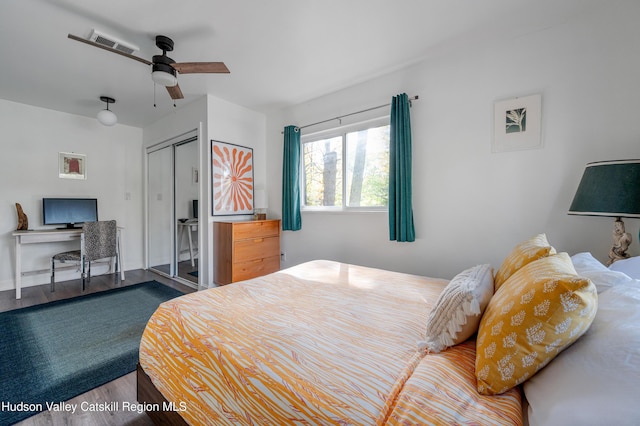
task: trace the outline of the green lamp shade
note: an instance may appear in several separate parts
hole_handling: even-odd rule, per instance
[[[583,175],[568,213],[574,215],[585,215],[640,218],[640,160],[621,160],[617,161],[609,161],[595,162],[587,164]]]

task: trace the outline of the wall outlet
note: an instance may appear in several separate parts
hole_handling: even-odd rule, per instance
[[[283,261],[283,262],[287,260],[286,254],[287,253],[283,252],[281,254],[281,261]]]

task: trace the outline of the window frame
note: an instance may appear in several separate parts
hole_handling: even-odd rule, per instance
[[[380,117],[374,118],[307,134],[301,134],[300,154],[302,159],[300,163],[301,210],[303,212],[343,213],[347,212],[351,213],[372,212],[388,212],[388,206],[358,206],[356,207],[347,205],[347,163],[346,158],[347,150],[346,135],[349,133],[366,130],[372,128],[386,126],[390,126],[390,117],[388,115]],[[342,157],[341,164],[342,182],[341,186],[342,196],[342,205],[334,206],[310,206],[306,205],[306,178],[304,158],[304,144],[332,138],[334,137],[341,137],[342,141],[341,153]]]

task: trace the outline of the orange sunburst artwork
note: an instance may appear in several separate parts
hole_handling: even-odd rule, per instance
[[[213,215],[246,214],[253,214],[253,149],[217,141],[212,141],[212,171]]]

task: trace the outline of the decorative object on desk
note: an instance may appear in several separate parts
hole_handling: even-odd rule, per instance
[[[16,230],[20,231],[21,230],[28,230],[28,220],[27,216],[24,212],[21,205],[19,203],[15,203],[18,219],[18,225],[16,229]]]
[[[542,147],[541,128],[541,94],[535,94],[527,96],[498,101],[494,102],[494,135],[492,147],[492,152],[501,152],[537,148]]]
[[[57,403],[67,400],[135,370],[139,357],[139,343],[147,322],[160,303],[182,295],[179,291],[154,281],[0,313],[0,326],[3,331],[3,343],[0,347],[0,356],[3,361],[0,401],[13,404],[24,402],[31,406],[41,403],[46,409],[46,402]],[[37,413],[37,411],[0,410],[0,424],[12,424]],[[44,353],[49,355],[46,359],[42,358]]]
[[[59,152],[59,177],[67,179],[86,179],[86,156],[81,154]]]
[[[253,196],[254,185],[253,180],[253,149],[223,142],[211,140],[212,158],[212,215],[229,215],[252,214],[254,209]]]
[[[106,103],[106,108],[98,112],[97,116],[97,120],[102,124],[106,126],[114,126],[117,122],[117,117],[109,108],[109,103],[115,103],[115,99],[105,96],[100,96],[100,100]]]
[[[626,252],[631,242],[631,235],[625,231],[624,223],[621,217],[640,218],[640,160],[618,160],[616,161],[604,161],[588,163],[568,212],[573,215],[583,215],[615,217],[613,236],[614,241],[609,253],[609,265],[617,260],[628,258],[630,254]]]
[[[265,190],[261,189],[255,190],[254,205],[255,211],[254,216],[254,220],[266,220],[266,210],[268,207],[268,198]]]

